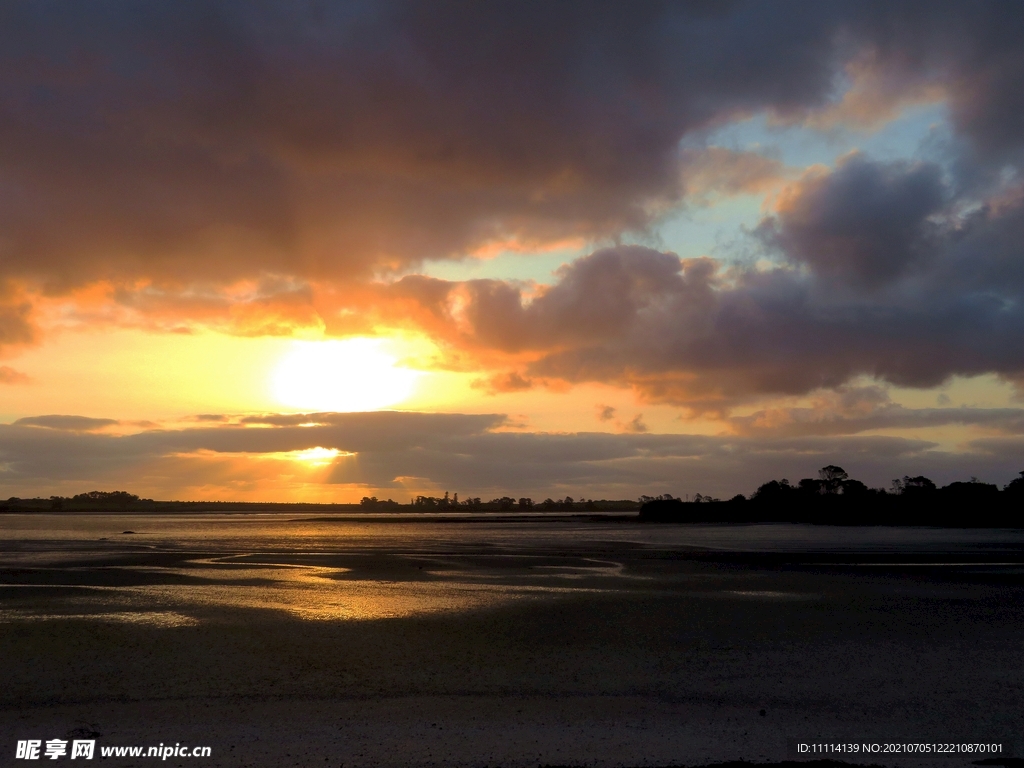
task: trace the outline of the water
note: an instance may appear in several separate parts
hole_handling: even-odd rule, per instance
[[[776,588],[772,583],[739,585],[729,569],[695,566],[690,556],[711,553],[813,554],[864,555],[866,569],[879,565],[869,557],[915,555],[918,566],[931,560],[960,567],[1016,569],[1024,546],[1024,531],[1015,529],[866,528],[795,525],[648,525],[613,518],[537,514],[527,517],[342,515],[315,517],[292,514],[208,514],[196,515],[8,515],[0,518],[0,622],[89,620],[177,627],[212,621],[232,610],[272,611],[311,621],[381,619],[478,609],[517,601],[548,600],[585,593],[645,592],[672,589],[720,598],[773,600],[816,599],[816,594]]]

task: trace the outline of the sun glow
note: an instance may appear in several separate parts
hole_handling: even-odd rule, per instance
[[[295,452],[292,457],[295,460],[303,462],[313,466],[324,466],[332,463],[334,459],[340,455],[341,451],[334,449],[329,449],[317,446],[313,448]]]
[[[420,374],[416,371],[398,366],[396,358],[382,349],[384,341],[377,339],[354,338],[345,340],[293,342],[292,348],[279,362],[272,376],[271,389],[276,400],[286,406],[304,409],[330,411],[369,411],[394,405],[409,397]]]

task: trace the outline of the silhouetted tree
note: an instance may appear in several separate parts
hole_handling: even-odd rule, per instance
[[[984,505],[998,501],[999,490],[997,485],[979,482],[975,478],[968,482],[953,482],[939,490],[940,495],[943,501],[961,509],[970,508],[974,505]]]
[[[139,496],[123,491],[105,492],[99,491],[90,491],[90,492],[79,494],[72,497],[72,501],[91,501],[110,502],[129,503],[139,501]]]
[[[928,478],[923,476],[912,477],[904,476],[902,483],[902,495],[915,496],[928,495],[937,490],[935,483]]]
[[[820,493],[829,494],[835,494],[839,493],[843,482],[850,478],[844,469],[835,465],[828,465],[818,470],[819,484],[818,488]]]
[[[1014,479],[1004,487],[1004,492],[1015,498],[1024,498],[1024,470],[1019,473],[1020,476]]]
[[[868,488],[863,482],[851,478],[841,467],[830,465],[820,469],[817,479],[805,478],[795,487],[786,480],[771,480],[759,486],[747,505],[740,494],[727,503],[707,504],[718,500],[706,495],[695,494],[692,502],[673,501],[671,496],[640,496],[641,520],[660,522],[718,522],[783,521],[822,524],[899,525],[1020,526],[1024,497],[1024,471],[1001,491],[994,485],[971,478],[971,482],[955,482],[938,489],[933,481],[924,476],[907,476],[893,481],[891,492],[878,488]]]
[[[846,479],[841,482],[841,492],[843,496],[851,499],[863,497],[869,494],[869,489],[863,482],[852,479]]]
[[[794,493],[794,489],[786,478],[780,481],[772,480],[759,486],[752,496],[751,500],[760,503],[770,503],[774,504],[789,501]]]
[[[798,492],[803,496],[807,497],[819,495],[822,493],[822,481],[820,480],[809,478],[804,478],[799,481],[797,488]]]

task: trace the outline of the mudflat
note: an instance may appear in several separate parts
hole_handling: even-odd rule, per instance
[[[167,758],[166,765],[573,766],[701,765],[725,760],[783,761],[790,743],[1015,743],[1024,731],[1024,531],[802,526],[659,526],[601,517],[459,518],[357,516],[304,519],[293,515],[109,516],[23,516],[0,517],[0,764],[14,764],[17,740],[92,737],[98,745],[209,745],[209,758]],[[880,765],[971,765],[979,756],[926,759],[884,754],[831,756]],[[154,760],[111,757],[111,764],[148,764]]]

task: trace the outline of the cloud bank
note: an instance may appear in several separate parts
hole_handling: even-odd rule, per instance
[[[707,176],[707,166],[678,151],[679,139],[761,110],[798,121],[834,104],[836,79],[853,62],[887,77],[873,86],[891,100],[920,91],[921,82],[942,83],[955,127],[987,163],[1017,157],[1021,144],[1021,20],[1012,3],[818,3],[795,14],[770,3],[647,3],[641,8],[612,3],[491,5],[402,3],[300,4],[55,2],[12,6],[4,11],[0,51],[0,223],[5,275],[40,279],[52,290],[98,279],[232,282],[273,273],[311,279],[343,279],[439,257],[460,256],[490,241],[512,239],[538,243],[570,236],[595,238],[643,228]],[[766,172],[733,164],[722,185],[748,187]]]
[[[1024,195],[963,212],[934,167],[878,162],[854,156],[833,171],[798,180],[785,189],[778,209],[761,223],[757,234],[781,254],[782,263],[775,267],[729,266],[708,258],[686,260],[642,246],[620,246],[600,250],[563,268],[555,285],[528,293],[520,284],[493,280],[450,282],[412,276],[395,283],[384,294],[398,305],[415,304],[418,321],[455,346],[484,355],[499,351],[527,377],[546,377],[571,382],[600,381],[635,387],[649,399],[693,407],[718,408],[762,395],[803,394],[865,376],[902,386],[931,387],[953,377],[995,372],[1016,381],[1024,370],[1024,264],[1020,252],[1024,227]]]
[[[145,431],[122,436],[82,430],[77,422],[36,427],[33,420],[0,427],[0,485],[7,495],[61,494],[114,486],[157,498],[196,492],[207,498],[237,498],[244,494],[265,495],[273,482],[297,499],[356,501],[364,494],[401,499],[415,494],[452,492],[483,496],[516,495],[633,498],[643,493],[710,493],[722,496],[752,492],[756,485],[771,478],[808,476],[840,456],[847,471],[872,484],[886,487],[894,474],[927,474],[938,482],[967,479],[969,474],[1004,484],[1015,477],[1024,458],[1024,410],[1012,413],[1015,428],[971,444],[965,454],[940,451],[933,442],[896,437],[820,433],[722,436],[588,433],[555,434],[501,431],[507,420],[501,415],[395,413],[267,415],[256,428],[236,425]],[[330,463],[311,472],[301,468],[301,452],[320,447],[339,452]],[[1008,414],[972,413],[960,418],[982,423],[1002,422]],[[268,482],[267,460],[296,466],[291,472],[277,468]],[[921,422],[933,417],[927,413],[901,415]]]

